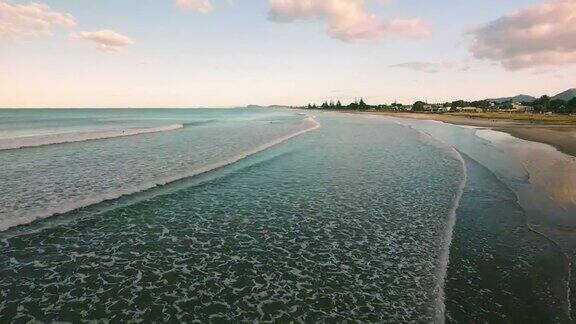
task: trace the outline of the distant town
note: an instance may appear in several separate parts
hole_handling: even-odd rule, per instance
[[[472,101],[458,100],[450,102],[440,103],[430,103],[423,101],[417,101],[409,105],[401,103],[395,102],[391,104],[377,104],[377,105],[366,103],[364,99],[360,99],[346,105],[342,104],[339,100],[335,101],[326,101],[320,104],[311,103],[306,106],[297,108],[313,109],[336,110],[383,111],[424,112],[444,113],[453,112],[466,112],[471,113],[494,112],[523,113],[546,114],[560,114],[569,115],[576,114],[576,87],[553,96],[544,95],[539,98],[526,95],[522,95],[511,97]]]

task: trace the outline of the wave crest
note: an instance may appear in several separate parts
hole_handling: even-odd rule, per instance
[[[15,217],[0,217],[0,232],[4,231],[15,226],[28,224],[40,219],[62,214],[107,201],[115,200],[124,196],[128,196],[160,186],[166,185],[184,179],[189,178],[215,170],[237,162],[250,156],[282,143],[295,137],[320,128],[321,124],[312,116],[303,119],[303,128],[284,136],[258,146],[213,164],[192,170],[188,172],[166,177],[156,181],[118,189],[114,191],[98,195],[98,196],[79,200],[75,200],[70,202],[48,210],[44,208]]]
[[[30,147],[36,147],[57,144],[69,143],[112,138],[145,134],[178,130],[185,126],[181,124],[168,125],[145,128],[135,128],[87,132],[77,132],[41,135],[29,136],[13,138],[0,139],[0,150],[6,150]]]

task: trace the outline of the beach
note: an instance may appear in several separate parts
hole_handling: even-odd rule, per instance
[[[463,125],[491,129],[507,133],[518,138],[530,141],[544,143],[552,146],[564,153],[572,156],[576,156],[576,122],[569,120],[555,120],[551,118],[547,120],[524,119],[488,118],[480,115],[476,118],[473,114],[465,115],[439,114],[421,113],[394,113],[370,111],[372,112],[353,112],[355,113],[364,114],[385,115],[394,117],[438,121],[458,125]]]
[[[464,127],[428,120],[429,115],[397,114],[393,117],[284,109],[214,109],[0,110],[0,134],[18,144],[22,137],[79,139],[42,146],[0,150],[0,178],[6,180],[0,191],[0,293],[6,302],[0,302],[0,323],[21,317],[44,322],[112,319],[120,321],[256,321],[472,322],[480,318],[490,322],[571,321],[576,283],[573,279],[575,254],[576,160],[546,144],[522,140],[495,130],[492,124]],[[142,133],[137,136],[83,137],[98,131],[116,135],[127,129],[164,129],[165,125],[183,125],[176,130]]]

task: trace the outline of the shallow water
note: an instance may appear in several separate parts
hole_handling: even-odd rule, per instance
[[[541,269],[534,269],[531,275],[537,277],[530,279],[539,285],[545,282],[555,290],[556,300],[546,301],[562,310],[557,313],[540,313],[543,320],[556,317],[566,322],[576,317],[576,294],[571,293],[576,290],[576,231],[576,158],[568,156],[545,144],[530,142],[515,138],[510,135],[486,129],[470,127],[463,127],[428,121],[402,120],[401,123],[427,133],[453,147],[468,157],[471,162],[480,164],[503,186],[508,190],[522,211],[523,219],[522,230],[527,229],[534,234],[542,240],[546,241],[545,245],[551,245],[560,255],[554,258],[552,252],[543,252],[538,263],[546,265]],[[520,308],[515,312],[529,314],[529,310],[541,310],[543,301],[533,301],[531,308]],[[497,213],[491,211],[489,220],[503,218],[509,222],[510,215]],[[544,289],[527,281],[523,286],[531,286],[531,290]],[[533,251],[541,249],[541,243],[531,243]],[[481,208],[477,208],[479,215],[486,214]],[[539,271],[541,275],[535,276],[534,271]],[[504,238],[515,237],[511,233]],[[514,240],[526,239],[526,235]],[[488,231],[495,231],[495,228],[487,228]],[[559,283],[548,283],[549,279]],[[507,297],[503,297],[501,305]]]
[[[525,207],[513,187],[469,151],[492,154],[500,149],[499,143],[490,143],[470,130],[426,123],[398,124],[398,120],[322,113],[314,118],[322,127],[294,111],[273,110],[171,111],[146,112],[146,123],[184,123],[184,130],[0,152],[0,161],[10,166],[0,176],[11,183],[0,191],[1,220],[11,224],[36,219],[28,216],[42,210],[41,221],[0,231],[0,320],[76,321],[109,319],[113,321],[291,321],[442,322],[445,318],[454,322],[544,320],[567,321],[566,262],[556,244],[527,227]],[[60,206],[95,197],[95,202],[137,191],[139,192],[44,219]],[[513,179],[526,182],[524,174],[506,160],[501,161],[515,172]],[[139,120],[122,112],[117,119]],[[154,188],[148,184],[171,182]]]
[[[177,121],[186,127],[173,131],[96,141],[89,141],[14,150],[0,151],[0,160],[4,167],[0,169],[0,178],[4,180],[0,191],[0,230],[37,219],[68,211],[124,195],[137,192],[191,175],[200,170],[207,170],[224,162],[240,157],[257,148],[315,126],[303,120],[301,116],[279,112],[262,112],[246,110],[213,112],[204,110],[197,112],[171,110],[155,114],[145,111],[145,123],[163,123]],[[132,117],[121,111],[115,121],[125,120],[130,125],[140,112],[134,112]],[[100,118],[108,120],[114,113],[106,109]],[[96,113],[92,112],[86,119],[91,120]],[[65,115],[68,111],[58,112]],[[126,125],[116,125],[122,128]],[[64,119],[63,124],[69,123]]]

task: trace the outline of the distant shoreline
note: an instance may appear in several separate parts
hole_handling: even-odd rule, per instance
[[[544,143],[552,146],[563,153],[576,157],[576,121],[569,120],[525,119],[490,118],[482,115],[474,116],[473,114],[461,115],[443,114],[387,112],[369,111],[344,111],[348,113],[391,116],[393,117],[440,121],[457,125],[463,125],[487,128],[507,133],[518,138],[530,141]]]

